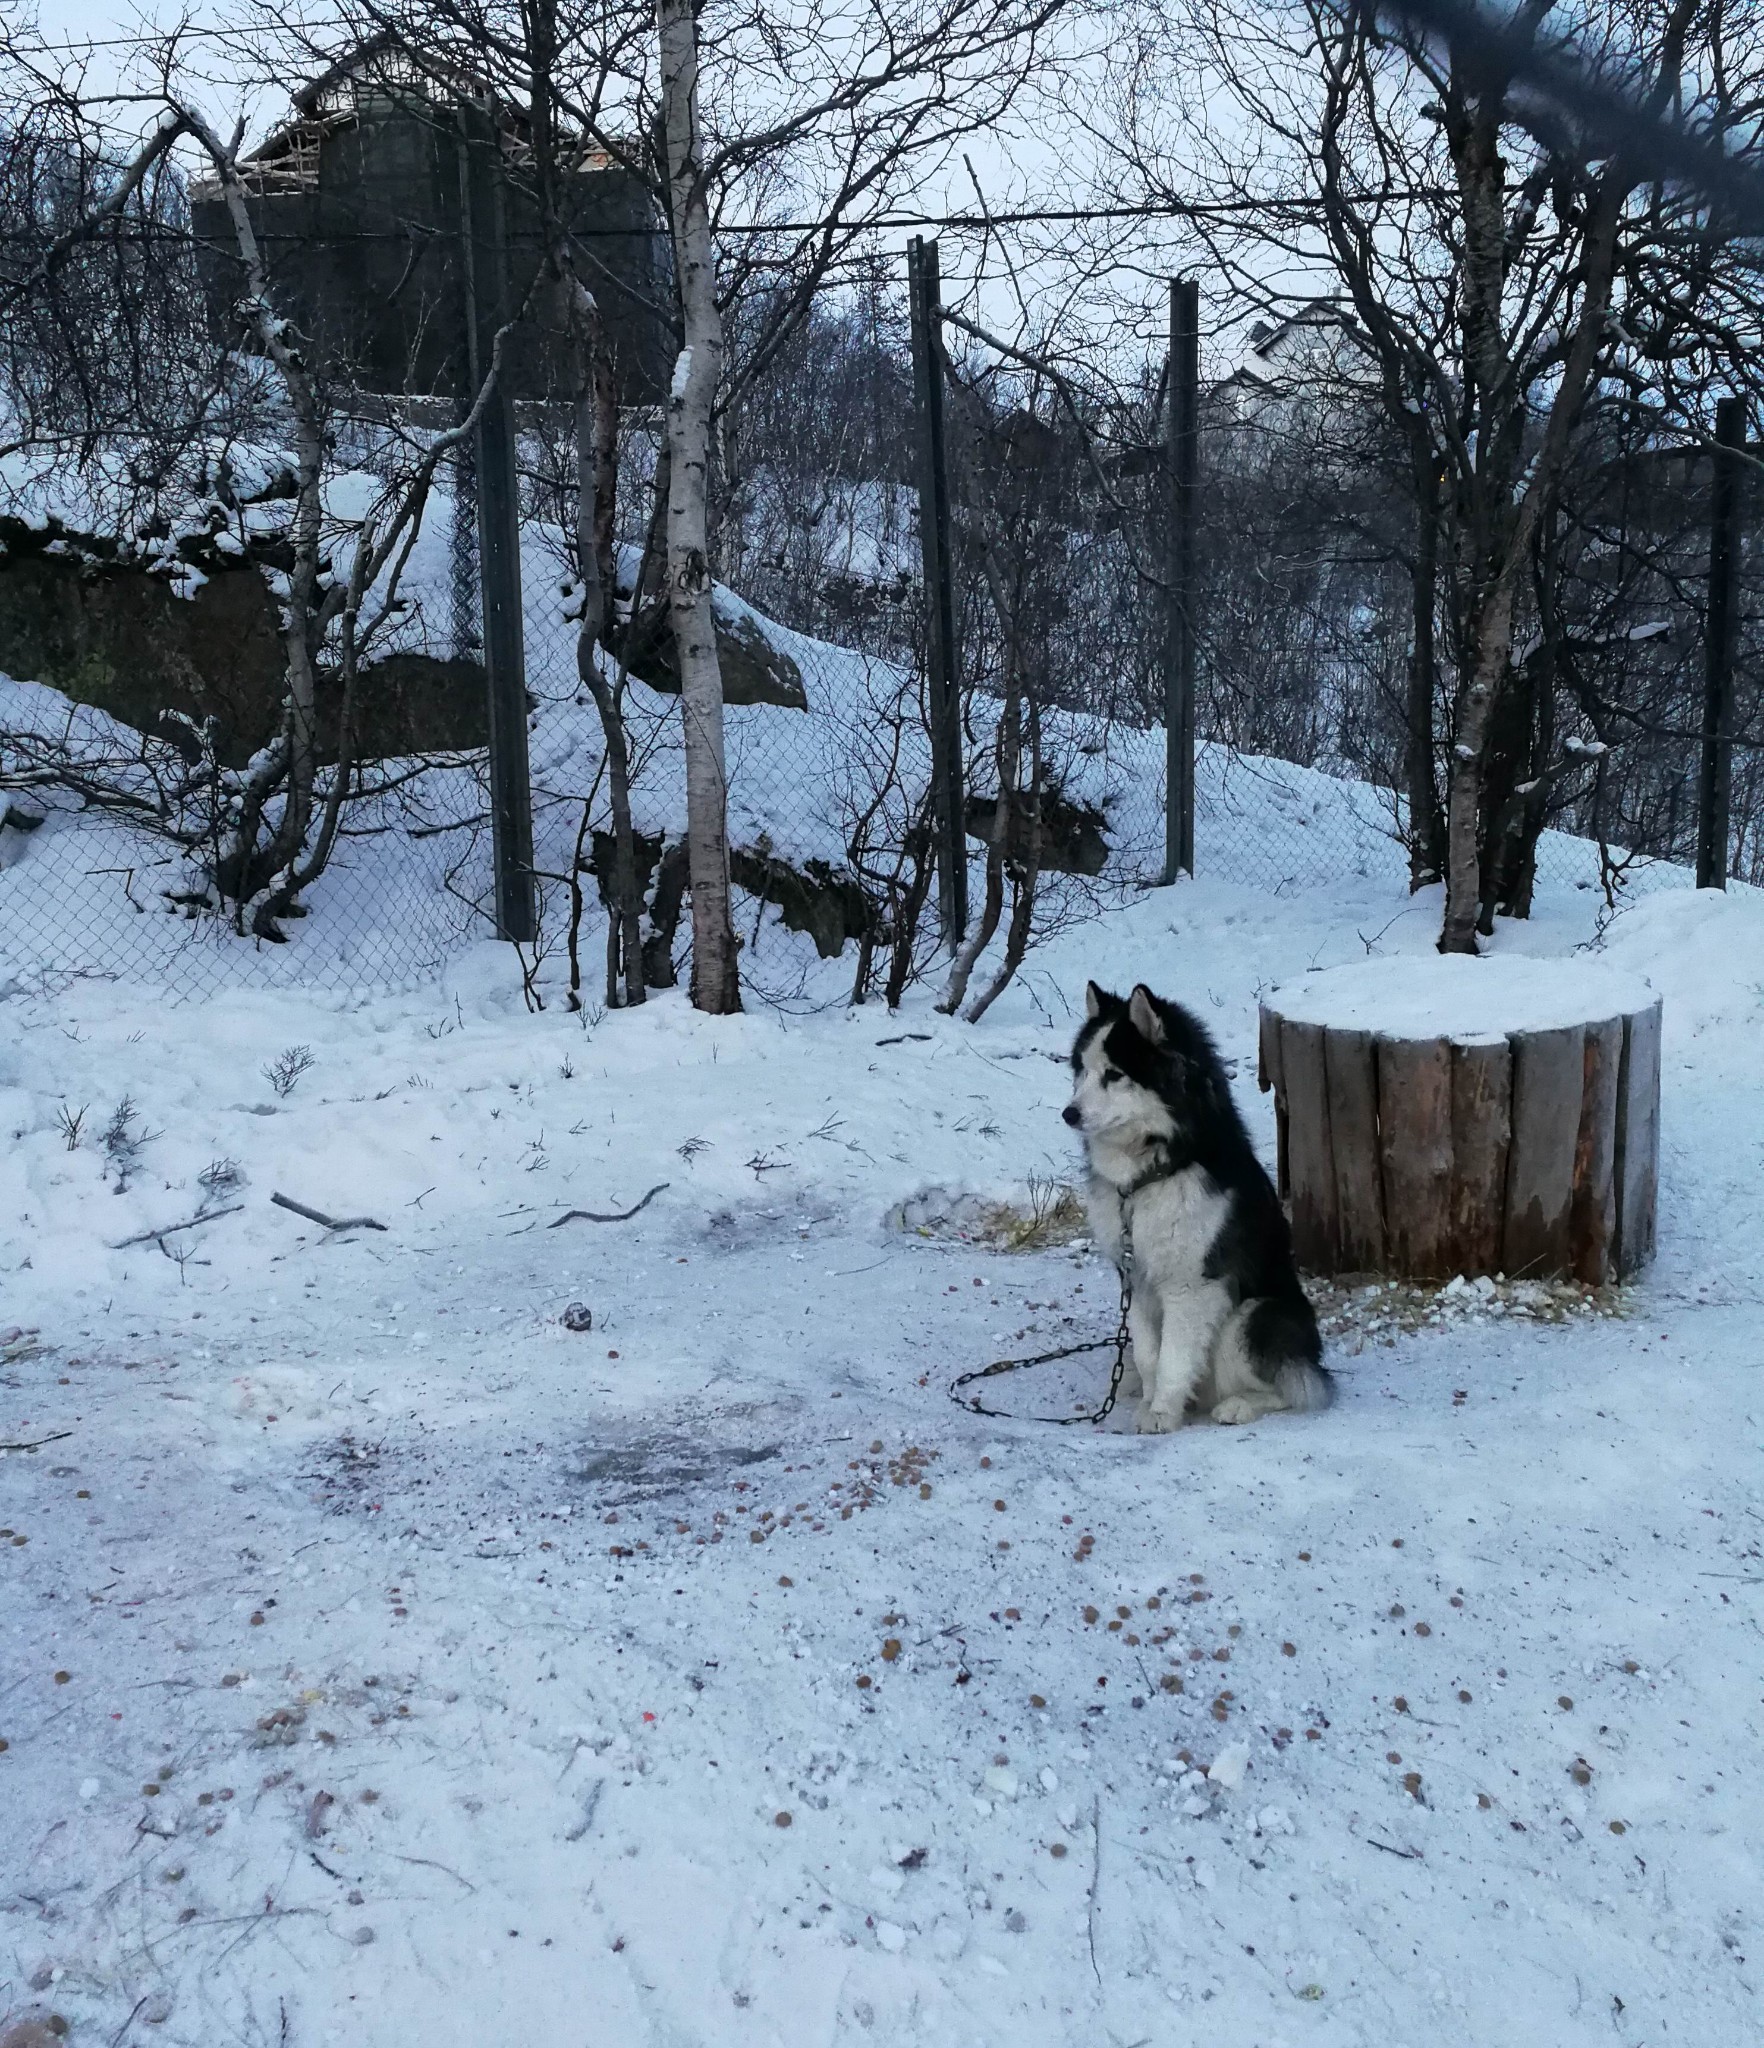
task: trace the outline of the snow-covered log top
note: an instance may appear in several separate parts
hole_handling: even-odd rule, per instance
[[[1591,958],[1474,957],[1432,954],[1374,959],[1311,974],[1280,985],[1263,1000],[1282,1019],[1337,1030],[1370,1031],[1383,1038],[1444,1039],[1461,1045],[1627,1016],[1648,1007],[1656,999],[1645,981]]]

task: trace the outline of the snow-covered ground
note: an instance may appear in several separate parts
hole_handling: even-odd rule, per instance
[[[1213,1022],[1264,1140],[1252,1058],[1257,987],[1313,967],[1428,946],[1439,908],[1380,871],[1276,897],[1217,878],[1149,894],[1058,941],[976,1030],[913,1008],[701,1019],[676,995],[595,1022],[525,1011],[510,962],[481,947],[431,991],[358,1003],[243,989],[182,1010],[99,982],[0,1004],[0,1337],[0,1443],[0,1538],[0,2012],[59,2012],[80,2042],[812,2048],[824,2043],[1440,2048],[1755,2041],[1761,1953],[1760,1169],[1764,1169],[1764,905],[1658,894],[1612,922],[1603,953],[1665,994],[1662,1253],[1622,1315],[1545,1323],[1464,1303],[1437,1328],[1336,1353],[1343,1398],[1325,1417],[1154,1437],[972,1417],[945,1398],[957,1370],[1111,1328],[1112,1280],[1082,1243],[1006,1253],[959,1227],[1072,1172],[1061,1061],[1085,978],[1151,981]],[[1500,945],[1558,956],[1592,936],[1594,896],[1567,889]],[[995,1387],[1025,1414],[1094,1392],[1103,1354]],[[270,1203],[271,1193],[387,1227],[333,1235]],[[262,1071],[298,1045],[313,1062],[280,1096]]]

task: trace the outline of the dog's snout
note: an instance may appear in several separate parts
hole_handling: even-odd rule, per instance
[[[1063,1111],[1063,1120],[1069,1127],[1078,1128],[1082,1120],[1080,1111],[1076,1103],[1069,1103]]]

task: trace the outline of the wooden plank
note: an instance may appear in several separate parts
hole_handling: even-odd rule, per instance
[[[1571,1267],[1570,1225],[1576,1153],[1584,1088],[1584,1028],[1578,1025],[1551,1030],[1515,1033],[1512,1126],[1506,1193],[1502,1262],[1510,1278],[1567,1275]]]
[[[1280,1042],[1281,1018],[1264,1004],[1259,1007],[1258,1030],[1258,1084],[1261,1092],[1275,1091],[1278,1096],[1282,1088],[1280,1065]]]
[[[1381,1172],[1386,1223],[1387,1269],[1413,1278],[1447,1277],[1452,1256],[1451,1207],[1453,1148],[1451,1049],[1444,1040],[1379,1039],[1376,1050]]]
[[[1281,1018],[1264,1004],[1258,1007],[1258,1086],[1264,1092],[1273,1089],[1277,1140],[1276,1191],[1284,1201],[1290,1193],[1288,1154],[1288,1114],[1280,1057]]]
[[[1454,1045],[1451,1051],[1453,1164],[1450,1226],[1452,1249],[1448,1263],[1469,1278],[1501,1269],[1512,1102],[1512,1051],[1505,1038],[1488,1042]]]
[[[1325,1030],[1325,1066],[1337,1206],[1341,1271],[1378,1272],[1385,1268],[1385,1230],[1378,1136],[1378,1109],[1373,1036],[1368,1030]]]
[[[1281,1020],[1280,1058],[1288,1111],[1288,1165],[1291,1187],[1291,1217],[1295,1254],[1301,1265],[1321,1274],[1339,1271],[1339,1221],[1332,1156],[1323,1031],[1321,1026]]]
[[[1582,1105],[1576,1147],[1570,1226],[1571,1269],[1576,1279],[1601,1286],[1615,1278],[1616,1193],[1614,1179],[1618,1095],[1625,1021],[1619,1016],[1587,1023],[1584,1029]]]
[[[1654,1253],[1657,1203],[1660,1086],[1661,1008],[1659,1002],[1626,1018],[1618,1089],[1614,1175],[1616,1194],[1616,1268],[1619,1279],[1627,1279],[1641,1270]]]

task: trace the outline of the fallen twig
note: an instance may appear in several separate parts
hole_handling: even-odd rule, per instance
[[[584,1220],[601,1223],[622,1222],[633,1217],[643,1209],[661,1192],[665,1191],[671,1184],[663,1183],[652,1187],[638,1203],[624,1212],[608,1213],[595,1212],[579,1209],[573,1209],[558,1217],[548,1228],[555,1228],[574,1220]]]
[[[38,1440],[7,1443],[0,1443],[0,1452],[14,1451],[33,1452],[47,1444],[66,1439],[72,1435],[71,1431],[53,1433]]]
[[[366,1228],[384,1232],[388,1227],[371,1217],[360,1217],[352,1219],[335,1219],[277,1192],[271,1196],[272,1203],[332,1231]]]
[[[459,1883],[469,1892],[475,1893],[477,1887],[450,1866],[432,1859],[394,1852],[395,1859],[410,1864],[433,1868],[449,1876]]]
[[[1386,1843],[1374,1837],[1362,1837],[1372,1847],[1406,1860],[1424,1860],[1419,1849],[1400,1847]]]
[[[878,1040],[874,1043],[879,1047],[911,1042],[931,1042],[932,1034],[920,1032],[908,1032]]]
[[[1101,1870],[1100,1794],[1093,1796],[1093,1866],[1087,1898],[1087,1930],[1089,1953],[1094,1976],[1100,1989],[1102,1980],[1097,1953],[1096,1932]]]
[[[205,1210],[185,1221],[155,1229],[148,1230],[121,1241],[110,1248],[121,1249],[148,1242],[158,1242],[171,1235],[240,1211],[245,1205],[235,1204],[224,1208]]]

